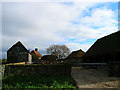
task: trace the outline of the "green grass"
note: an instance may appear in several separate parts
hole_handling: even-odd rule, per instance
[[[2,82],[3,86],[3,88],[72,88],[77,89],[75,85],[76,82],[75,81],[73,78],[64,76],[43,76],[27,75],[24,76],[20,75],[16,75],[18,76],[13,75],[9,75],[9,76],[4,77]]]

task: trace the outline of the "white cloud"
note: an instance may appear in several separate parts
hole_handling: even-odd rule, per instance
[[[112,10],[105,7],[101,7],[103,8],[96,8],[91,11],[91,14],[92,15],[83,17],[78,21],[80,24],[74,26],[73,24],[69,29],[69,31],[67,35],[68,38],[73,38],[77,40],[78,41],[82,41],[88,39],[96,39],[102,37],[111,33],[117,31],[118,27],[117,20],[115,20],[115,16],[114,16],[115,14],[113,10],[112,12]]]
[[[18,1],[14,0],[2,0],[2,2],[119,2],[119,0],[16,0]]]
[[[71,43],[66,43],[66,45],[72,50],[70,51],[75,51],[81,49],[86,52],[87,50],[88,49],[89,49],[91,45],[87,44],[82,44],[70,42]]]
[[[72,5],[67,5],[63,3],[59,3],[57,2],[51,3],[39,2],[37,3],[3,3],[3,14],[2,12],[3,18],[3,48],[7,48],[7,49],[12,45],[18,40],[21,40],[25,46],[29,49],[34,49],[34,47],[39,47],[39,49],[44,49],[48,47],[52,44],[56,44],[63,43],[67,44],[72,50],[76,50],[80,48],[84,49],[82,50],[87,50],[90,45],[86,44],[75,43],[73,42],[69,43],[69,39],[75,39],[75,41],[79,41],[80,42],[89,39],[96,39],[100,37],[108,34],[115,31],[117,27],[116,26],[117,21],[114,18],[114,12],[103,3],[99,3],[95,2],[94,3],[88,2],[81,2],[79,3],[73,2]],[[79,24],[74,24],[73,22],[77,22]],[[98,8],[99,5],[104,5]],[[99,28],[94,28],[92,27],[97,27],[100,26]],[[90,16],[87,15],[90,14]],[[89,9],[91,8],[92,10]]]
[[[97,27],[100,26],[105,26],[112,25],[112,24],[117,22],[113,19],[114,17],[114,13],[111,9],[101,8],[95,8],[97,9],[93,9],[91,15],[92,16],[87,16],[84,18],[83,18],[82,22],[88,25]]]

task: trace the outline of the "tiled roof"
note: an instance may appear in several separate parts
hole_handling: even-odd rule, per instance
[[[66,58],[74,58],[81,57],[86,53],[80,49],[81,50],[74,51]]]
[[[42,55],[38,52],[34,50],[30,52],[33,53],[40,57],[42,57]]]

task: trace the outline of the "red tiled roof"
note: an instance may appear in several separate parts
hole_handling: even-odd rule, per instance
[[[40,57],[42,57],[42,55],[38,52],[34,50],[30,53],[33,53]]]

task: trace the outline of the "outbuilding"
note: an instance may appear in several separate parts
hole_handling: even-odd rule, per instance
[[[116,32],[101,38],[96,41],[88,50],[83,57],[83,63],[107,63],[109,66],[110,75],[113,76],[120,76],[120,31],[118,31]]]
[[[32,63],[32,56],[29,51],[30,50],[27,50],[23,44],[19,41],[11,47],[7,52],[7,63],[17,63],[21,62]]]
[[[65,57],[65,62],[73,64],[77,64],[81,62],[82,60],[82,56],[86,53],[84,51],[80,49],[81,50],[73,51],[66,59]]]

